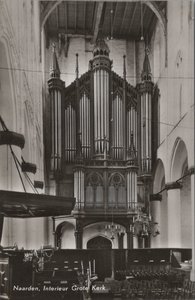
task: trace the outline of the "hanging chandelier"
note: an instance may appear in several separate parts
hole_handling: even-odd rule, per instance
[[[123,234],[125,234],[125,232],[124,228],[121,228],[123,227],[117,224],[114,224],[113,221],[109,224],[106,224],[104,229],[105,231],[105,235],[113,241],[115,239],[116,235],[120,235],[119,236]]]
[[[133,224],[130,225],[130,232],[134,235],[139,237],[144,238],[151,236],[155,237],[159,235],[160,234],[158,222],[153,221],[150,215],[145,214],[147,213],[141,213],[139,210],[137,216],[133,217]]]

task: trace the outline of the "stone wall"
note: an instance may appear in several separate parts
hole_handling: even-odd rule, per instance
[[[40,60],[40,38],[39,15],[39,5],[38,1],[22,0],[10,1],[12,0],[1,0],[0,5],[0,75],[1,96],[0,109],[1,115],[8,129],[23,134],[25,138],[25,146],[22,150],[18,147],[13,147],[13,151],[21,163],[21,155],[27,162],[31,162],[37,164],[37,170],[36,175],[28,173],[31,180],[43,180],[43,145],[42,122],[42,76]],[[33,248],[39,247],[45,242],[44,225],[45,219],[30,220],[16,219],[5,218],[3,232],[2,245],[7,246],[17,243],[18,247]],[[0,146],[0,189],[20,191],[24,191],[12,156],[8,146]],[[23,174],[22,175],[24,183],[28,192],[34,192],[28,183]]]

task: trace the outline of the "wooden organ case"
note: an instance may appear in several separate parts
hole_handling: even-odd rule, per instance
[[[76,197],[76,204],[73,213],[76,219],[77,227],[75,233],[77,248],[82,248],[82,234],[84,226],[99,221],[110,221],[114,214],[115,221],[126,228],[128,249],[133,247],[133,238],[129,228],[138,209],[144,209],[148,214],[149,198],[151,188],[152,156],[152,141],[155,137],[156,131],[152,126],[152,116],[158,99],[153,97],[154,93],[154,85],[152,81],[147,51],[145,55],[142,76],[142,82],[135,87],[129,84],[126,79],[126,68],[124,55],[124,73],[123,78],[112,71],[112,62],[109,57],[109,49],[104,40],[100,38],[96,43],[93,52],[93,58],[89,63],[89,70],[79,78],[78,73],[78,55],[76,55],[76,80],[66,87],[64,82],[60,78],[60,72],[55,50],[53,54],[53,62],[48,83],[50,95],[50,137],[47,141],[50,145],[50,152],[47,157],[49,162],[48,170],[50,185],[54,182],[55,190],[51,192],[61,195],[72,196]]]

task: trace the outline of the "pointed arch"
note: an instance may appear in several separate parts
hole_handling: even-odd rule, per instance
[[[153,193],[155,194],[159,192],[162,188],[163,181],[165,181],[165,172],[164,165],[161,159],[158,159],[157,161],[155,170],[154,174],[153,189]]]
[[[175,142],[172,153],[171,160],[171,165],[170,170],[171,180],[174,181],[175,181],[182,177],[184,169],[184,167],[188,162],[188,155],[186,146],[183,140],[179,137],[178,137]]]
[[[55,233],[57,246],[58,248],[67,249],[73,249],[76,247],[75,242],[74,235],[75,227],[72,223],[65,221],[61,223],[57,226]],[[65,239],[64,237],[65,235]]]
[[[41,29],[44,26],[47,20],[50,15],[54,10],[63,0],[58,0],[56,1],[52,1],[48,3],[47,3],[42,12],[40,17],[41,21]]]
[[[155,2],[156,1],[145,1],[144,3],[151,9],[157,18],[160,24],[163,31],[165,42],[165,66],[167,66],[167,61],[168,59],[167,54],[168,56],[167,49],[168,51],[167,38],[167,20],[165,16],[161,10],[160,10],[158,6]]]
[[[153,1],[145,1],[144,4],[148,6],[153,12],[156,16],[160,23],[163,30],[164,35],[166,36],[167,32],[165,31],[167,31],[166,24],[166,19],[164,15],[160,9],[159,8],[157,4]]]

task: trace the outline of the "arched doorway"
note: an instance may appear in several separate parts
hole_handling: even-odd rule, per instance
[[[94,254],[96,258],[96,272],[98,275],[98,280],[104,280],[106,276],[107,277],[110,277],[112,273],[112,248],[112,244],[110,240],[102,236],[97,236],[95,237],[90,239],[87,243],[87,249],[94,250],[95,253]]]
[[[89,240],[87,244],[87,249],[112,249],[112,245],[111,241],[106,238],[101,236],[96,236],[98,237],[95,237]]]

